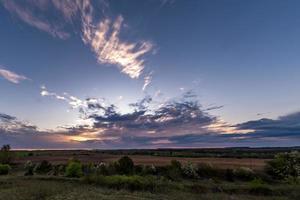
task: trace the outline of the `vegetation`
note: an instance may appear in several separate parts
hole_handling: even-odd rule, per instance
[[[10,150],[10,148],[11,150],[10,145],[6,144],[8,145],[3,145],[0,151],[0,163],[5,164],[10,164],[13,158],[13,154]]]
[[[275,159],[271,160],[266,167],[266,171],[272,176],[276,179],[294,179],[295,181],[299,181],[300,175],[300,154],[297,150],[293,152],[289,153],[281,153],[275,156]]]
[[[11,167],[7,164],[0,164],[0,175],[7,175],[11,169]]]
[[[220,168],[208,163],[203,163],[197,164],[190,162],[180,162],[177,160],[173,160],[167,165],[136,165],[129,156],[123,156],[116,161],[106,162],[80,162],[76,154],[72,154],[75,158],[70,159],[67,163],[51,163],[44,159],[37,160],[27,154],[22,153],[22,158],[33,158],[34,163],[28,160],[22,168],[18,163],[11,163],[12,168],[6,164],[0,164],[0,174],[10,174],[5,176],[0,176],[0,199],[24,199],[28,200],[35,199],[47,200],[56,199],[116,199],[120,198],[125,199],[180,199],[184,198],[189,199],[275,199],[300,199],[299,168],[299,152],[287,152],[276,155],[273,160],[269,161],[265,170],[256,170],[246,167],[240,167],[232,169]],[[33,152],[36,157],[38,152]],[[110,197],[105,195],[110,193]],[[115,194],[120,194],[120,196],[115,196]],[[56,151],[51,153],[55,155]],[[13,196],[7,196],[8,193]],[[5,172],[4,168],[8,168]],[[21,174],[25,174],[22,178]],[[88,154],[83,155],[88,157]]]
[[[66,169],[66,173],[65,173],[67,177],[75,177],[79,178],[79,177],[83,176],[82,165],[80,162],[76,161],[70,161],[67,166]]]

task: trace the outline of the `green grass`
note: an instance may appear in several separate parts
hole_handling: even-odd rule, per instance
[[[271,196],[255,195],[246,193],[251,186],[251,184],[228,183],[215,183],[211,181],[202,182],[198,180],[197,184],[190,182],[175,182],[166,190],[160,192],[138,191],[131,192],[127,190],[119,190],[111,189],[97,185],[85,184],[77,179],[61,178],[42,176],[29,177],[15,176],[2,176],[0,179],[0,200],[102,200],[100,199],[107,200],[147,199],[162,200],[195,200],[201,199],[208,200],[212,199],[225,200],[275,200],[279,200],[300,199],[299,190],[299,186],[287,186],[280,185],[274,186],[270,186],[273,191],[284,190],[289,195],[283,195],[279,196],[275,195]],[[214,187],[220,187],[222,190],[213,190]],[[198,188],[188,187],[198,185]],[[204,191],[203,188],[207,188]]]

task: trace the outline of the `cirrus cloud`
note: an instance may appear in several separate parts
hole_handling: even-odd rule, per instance
[[[0,76],[1,76],[5,79],[13,83],[17,84],[24,80],[29,80],[26,76],[17,74],[17,73],[10,71],[6,69],[1,69],[0,67]]]

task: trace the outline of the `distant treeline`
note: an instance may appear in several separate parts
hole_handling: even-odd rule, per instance
[[[144,155],[159,156],[166,157],[164,156],[175,157],[208,157],[231,158],[258,158],[273,159],[276,154],[284,152],[290,152],[300,150],[300,147],[286,147],[264,148],[258,148],[240,147],[235,148],[217,148],[181,149],[133,149],[123,150],[125,149],[119,150],[93,150],[99,153],[106,153],[114,155]]]

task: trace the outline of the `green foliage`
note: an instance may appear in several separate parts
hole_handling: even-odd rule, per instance
[[[43,160],[42,162],[37,164],[34,169],[34,173],[35,172],[39,174],[45,174],[50,172],[52,168],[51,162],[50,164],[47,160]]]
[[[60,164],[58,165],[52,165],[52,168],[51,175],[56,176],[60,176],[65,174],[65,165]]]
[[[109,175],[110,173],[109,169],[107,169],[114,166],[112,165],[106,165],[105,163],[101,163],[97,165],[96,166],[96,174],[99,175]]]
[[[31,161],[27,161],[24,166],[25,171],[24,175],[26,176],[30,176],[34,175],[34,173],[35,163],[34,165]]]
[[[153,191],[157,190],[163,184],[163,180],[162,179],[158,179],[152,176],[138,176],[136,175],[132,176],[120,175],[106,176],[98,175],[100,176],[94,175],[96,176],[88,176],[84,177],[83,181],[89,183],[91,183],[115,189],[126,189],[132,191],[138,190]]]
[[[117,171],[121,174],[132,174],[134,170],[134,164],[132,160],[132,159],[127,156],[123,156],[125,157],[120,158],[117,163]]]
[[[261,179],[256,178],[254,179],[250,182],[250,187],[249,192],[250,194],[261,195],[271,195],[273,192],[271,188],[265,184],[264,183]]]
[[[0,175],[7,175],[11,169],[10,165],[6,164],[0,164]]]
[[[10,145],[6,144],[8,145],[3,145],[0,151],[0,163],[5,164],[10,164],[12,162],[13,158],[13,152],[10,151],[11,148]]]
[[[234,170],[234,173],[235,177],[241,180],[247,181],[252,180],[255,178],[255,174],[253,170],[249,168],[245,167],[241,167],[239,168]]]
[[[289,153],[283,153],[277,154],[273,160],[269,161],[266,167],[266,172],[272,176],[277,179],[287,179],[291,177],[295,179],[299,179],[300,175],[300,154],[297,150],[293,152]]]
[[[190,162],[189,162],[185,165],[184,165],[183,169],[183,173],[185,177],[190,178],[198,178],[197,170],[195,166]]]
[[[197,167],[197,172],[200,177],[211,178],[211,177],[215,177],[217,174],[217,169],[212,166],[211,164],[203,163],[199,163]]]
[[[176,160],[172,160],[170,166],[168,166],[167,173],[167,177],[171,179],[172,180],[179,180],[182,176],[182,166],[180,162]]]
[[[70,161],[72,162],[69,162],[66,168],[66,173],[64,174],[68,177],[71,177],[78,178],[82,176],[83,176],[82,165],[80,162],[74,161]]]

